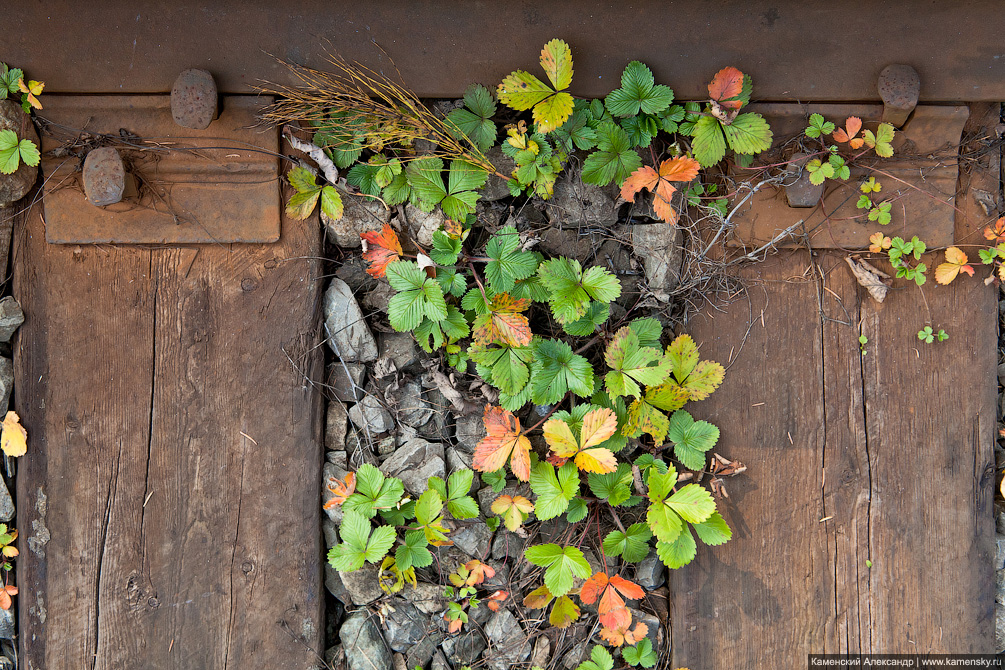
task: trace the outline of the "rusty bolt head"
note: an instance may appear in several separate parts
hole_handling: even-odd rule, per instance
[[[201,130],[207,128],[218,115],[218,92],[216,84],[212,76],[208,71],[199,69],[190,69],[182,72],[175,81],[171,94],[171,107],[174,121],[182,127]]]
[[[883,121],[890,123],[899,128],[904,124],[917,105],[920,93],[920,77],[915,69],[909,65],[899,64],[894,64],[886,67],[880,74],[878,82],[878,92],[884,104]]]
[[[96,206],[105,206],[114,204],[121,201],[125,188],[126,174],[122,160],[117,150],[110,147],[104,147],[90,151],[85,160],[83,171],[83,179],[85,195],[90,203]]]

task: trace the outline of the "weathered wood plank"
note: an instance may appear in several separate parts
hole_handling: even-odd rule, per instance
[[[994,376],[997,345],[997,289],[965,276],[947,288],[926,284],[924,294],[912,285],[891,293],[883,305],[876,304],[853,282],[840,254],[819,254],[809,273],[806,253],[782,255],[753,272],[763,281],[749,289],[750,303],[741,301],[690,326],[706,357],[725,361],[750,327],[744,348],[735,354],[721,390],[693,409],[722,427],[719,451],[750,466],[745,476],[727,482],[731,497],[723,514],[734,528],[734,539],[722,548],[700,549],[695,563],[672,574],[674,663],[695,670],[744,667],[799,667],[808,653],[833,652],[993,652],[994,595],[992,506],[994,477],[992,450],[996,413]],[[997,148],[961,175],[956,230],[958,244],[978,244],[987,218],[974,203],[968,188],[996,189],[1000,166]],[[997,120],[997,106],[976,107],[967,132],[987,138]],[[922,345],[915,334],[928,320],[951,333],[947,343]],[[931,273],[942,253],[925,257]],[[859,327],[869,340],[860,354]]]
[[[291,357],[305,373],[319,376],[317,260],[318,222],[286,222],[278,244],[155,249],[46,246],[37,216],[23,224],[24,263],[18,265],[17,293],[30,316],[18,344],[19,402],[33,441],[18,490],[22,524],[44,523],[52,536],[45,556],[24,552],[22,616],[33,636],[23,638],[24,652],[35,668],[79,667],[220,668],[256,665],[311,667],[320,642],[322,605],[319,522],[320,398],[292,368]],[[48,496],[47,516],[33,510],[38,488]],[[43,604],[49,614],[45,627],[36,613]]]
[[[722,312],[712,312],[694,321],[688,329],[701,347],[702,355],[728,366],[724,385],[707,400],[688,406],[696,418],[708,419],[721,427],[721,437],[715,451],[747,464],[748,472],[725,483],[731,497],[719,505],[734,534],[732,541],[712,549],[700,544],[695,562],[671,574],[674,665],[699,670],[718,668],[796,667],[805,661],[805,649],[823,646],[827,616],[825,605],[834,598],[830,580],[822,576],[828,559],[822,538],[821,457],[825,438],[821,327],[816,283],[799,275],[809,262],[807,253],[799,253],[757,267],[747,299],[739,299]]]
[[[322,66],[328,44],[349,58],[393,74],[396,65],[406,83],[424,97],[458,97],[472,81],[493,86],[516,67],[540,74],[537,57],[543,44],[555,37],[567,40],[574,50],[576,73],[571,90],[576,95],[598,97],[616,88],[624,66],[635,58],[651,65],[658,80],[673,87],[678,99],[704,99],[712,74],[732,64],[752,75],[758,100],[877,101],[876,81],[881,70],[891,62],[910,63],[920,72],[922,101],[1005,100],[1005,60],[998,56],[1005,17],[994,0],[960,0],[950,3],[889,2],[808,0],[798,3],[734,0],[713,3],[669,3],[652,0],[612,3],[595,0],[460,2],[453,0],[403,0],[344,3],[311,0],[277,3],[219,0],[210,4],[181,0],[169,4],[116,0],[93,3],[51,0],[45,3],[26,3],[10,18],[12,34],[33,34],[33,40],[9,40],[4,61],[25,69],[30,76],[46,79],[50,91],[117,93],[167,92],[180,71],[197,66],[213,72],[223,92],[246,93],[260,78],[290,82],[292,78],[269,54],[307,65]],[[826,37],[816,40],[825,25]]]
[[[895,292],[880,307],[869,301],[862,302],[863,328],[873,348],[864,363],[865,401],[871,492],[868,547],[872,563],[868,592],[861,595],[873,615],[873,649],[887,652],[994,652],[993,444],[996,416],[997,289],[965,275],[946,288],[926,285],[924,296],[916,288]],[[956,240],[961,244],[980,244],[979,234],[987,218],[974,202],[969,187],[996,191],[1000,178],[997,150],[961,178]],[[975,106],[965,134],[976,130],[987,137],[998,122],[998,106]],[[935,329],[943,328],[951,335],[948,341],[930,345],[919,343],[915,333],[930,321]],[[931,276],[943,253],[926,257]],[[978,265],[980,278],[988,272]]]
[[[29,432],[29,450],[20,462],[17,497],[18,521],[26,544],[18,562],[21,653],[27,667],[36,669],[66,667],[90,668],[101,651],[102,624],[112,613],[100,607],[112,593],[119,607],[128,610],[129,574],[123,568],[136,552],[135,539],[141,529],[144,471],[149,439],[149,401],[152,374],[153,316],[150,288],[150,252],[133,248],[61,247],[46,245],[39,206],[20,218],[16,226],[14,292],[27,314],[15,342],[15,374],[18,381],[16,408]]]

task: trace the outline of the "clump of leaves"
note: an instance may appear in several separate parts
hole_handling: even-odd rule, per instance
[[[967,274],[973,277],[974,271],[972,266],[968,264],[968,259],[966,254],[956,246],[946,249],[945,254],[946,261],[937,267],[935,273],[936,282],[943,285],[948,285],[962,272]]]
[[[682,129],[693,137],[692,144],[693,154],[702,167],[709,167],[720,161],[725,155],[727,144],[735,154],[748,157],[770,148],[773,138],[770,127],[760,114],[752,113],[739,114],[740,110],[749,103],[753,85],[749,76],[731,66],[717,72],[708,86],[709,98],[704,114],[695,109],[685,116],[686,125]]]
[[[545,136],[538,132],[528,135],[523,121],[508,129],[508,136],[501,146],[503,153],[514,159],[516,166],[512,173],[514,179],[507,182],[511,195],[518,195],[522,193],[535,194],[544,199],[552,197],[554,185],[563,165],[563,156],[555,152]]]
[[[316,176],[309,170],[303,167],[298,167],[290,170],[287,179],[296,192],[287,203],[286,210],[287,215],[296,219],[306,219],[312,214],[320,198],[322,211],[329,217],[335,220],[342,218],[344,209],[341,197],[333,185],[327,184],[319,186],[316,182]]]
[[[1,130],[0,135],[0,171],[4,174],[11,174],[15,172],[23,161],[26,165],[34,167],[38,165],[40,160],[40,153],[34,142],[27,138],[19,140],[14,130]]]
[[[453,110],[447,115],[447,119],[456,126],[457,131],[462,134],[483,152],[489,149],[495,142],[497,135],[497,128],[492,118],[496,111],[496,105],[491,93],[488,89],[479,84],[473,84],[468,87],[463,96],[464,107]]]
[[[918,339],[928,344],[932,343],[936,340],[940,342],[949,339],[949,335],[941,328],[936,333],[931,326],[926,326],[917,333]]]
[[[642,189],[649,190],[653,195],[653,208],[658,217],[671,225],[676,225],[678,215],[672,204],[672,197],[677,189],[672,183],[689,182],[696,178],[700,166],[696,160],[686,157],[677,157],[662,162],[658,172],[650,166],[644,166],[635,171],[624,182],[621,189],[621,195],[627,202],[634,202],[635,195]]]
[[[572,96],[565,91],[571,83],[573,72],[573,63],[570,46],[562,40],[554,39],[545,45],[541,52],[540,63],[551,85],[546,84],[533,75],[525,71],[517,70],[508,75],[498,86],[497,93],[500,101],[518,111],[533,109],[533,118],[539,133],[547,133],[556,129],[564,123],[572,113],[574,104]]]
[[[897,277],[914,281],[918,286],[922,286],[926,281],[927,264],[918,262],[912,265],[910,258],[913,254],[914,261],[920,261],[928,246],[915,235],[909,242],[898,236],[892,239],[890,247],[887,251],[888,257],[896,272]]]

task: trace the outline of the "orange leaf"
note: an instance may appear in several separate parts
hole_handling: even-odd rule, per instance
[[[989,226],[985,228],[984,233],[985,238],[996,244],[1005,242],[1005,216],[997,220],[993,227]]]
[[[365,243],[364,248],[363,259],[370,263],[367,273],[376,278],[384,277],[386,272],[386,266],[391,262],[398,260],[403,252],[395,232],[386,222],[380,232],[373,231],[361,234],[361,238]]]
[[[648,626],[640,621],[632,632],[627,629],[631,623],[630,620],[622,626],[611,628],[604,627],[600,632],[600,637],[609,642],[612,646],[619,647],[625,643],[634,645],[647,635],[648,631]]]
[[[526,346],[531,342],[532,336],[528,319],[521,313],[529,307],[530,299],[517,299],[505,293],[500,293],[493,297],[488,305],[489,313],[476,316],[474,324],[474,343],[479,346],[497,342],[516,347]]]
[[[0,589],[0,607],[4,610],[8,610],[11,608],[12,604],[11,596],[18,594],[18,589],[16,586],[8,585]]]
[[[888,249],[892,246],[892,241],[890,237],[884,236],[882,232],[878,232],[869,237],[871,243],[869,249],[870,252],[875,253],[880,253],[884,250]]]
[[[723,107],[731,109],[739,109],[742,105],[741,101],[730,99],[735,98],[741,94],[743,85],[743,73],[734,67],[726,67],[719,71],[713,78],[708,87],[710,98],[718,103]]]
[[[334,478],[329,480],[327,487],[335,496],[324,504],[323,508],[327,510],[338,506],[345,502],[348,497],[355,491],[356,476],[354,472],[348,472],[344,478],[344,482],[340,482]]]
[[[500,590],[498,590],[488,597],[488,606],[491,611],[499,611],[502,602],[508,598],[508,592]]]
[[[632,621],[631,613],[628,609],[623,607],[598,617],[599,621],[603,627],[600,633],[601,637],[607,640],[614,646],[620,646],[624,641],[626,633]]]
[[[834,140],[842,143],[849,142],[852,149],[860,148],[864,144],[864,139],[855,137],[863,125],[860,117],[851,116],[846,119],[845,128],[836,130],[832,135]]]
[[[463,232],[463,227],[462,223],[451,219],[446,219],[443,225],[443,230],[448,237],[452,239],[461,239]]]
[[[580,597],[585,604],[593,604],[597,599],[600,594],[608,586],[608,577],[606,573],[602,572],[598,572],[586,580],[581,588]]]
[[[455,619],[449,623],[448,631],[451,633],[455,633],[461,630],[463,623],[460,619]],[[446,614],[444,618],[446,619]]]
[[[476,446],[472,467],[480,472],[493,472],[504,467],[508,459],[514,475],[522,481],[528,481],[530,472],[530,440],[521,433],[519,420],[510,412],[500,407],[488,405],[485,409],[483,420],[487,434]]]
[[[635,195],[644,187],[654,194],[653,209],[660,219],[672,225],[676,223],[678,216],[672,205],[672,197],[677,189],[671,182],[689,182],[697,176],[700,165],[695,159],[685,156],[664,160],[657,173],[652,167],[644,166],[632,173],[625,181],[621,190],[621,197],[629,202],[634,202]]]
[[[935,276],[938,283],[944,285],[948,285],[958,276],[961,271],[973,276],[974,272],[973,267],[967,264],[967,256],[963,251],[956,247],[949,247],[946,251],[946,262],[939,265],[936,269]]]
[[[633,645],[637,644],[643,638],[647,636],[648,632],[648,626],[644,623],[638,622],[635,627],[634,631],[626,631],[624,635],[626,643]]]
[[[644,591],[640,586],[617,575],[610,577],[610,585],[627,598],[633,600],[638,600],[644,598]]]
[[[465,567],[469,572],[466,582],[466,586],[473,586],[477,584],[481,584],[486,578],[490,579],[495,576],[495,570],[489,566],[476,559],[465,564]]]

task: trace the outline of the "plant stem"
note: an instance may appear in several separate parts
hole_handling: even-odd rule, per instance
[[[556,412],[565,400],[570,397],[572,391],[568,391],[560,401],[554,404],[549,412],[532,426],[524,431],[524,434],[527,434],[534,430],[544,423],[552,414]]]
[[[484,287],[479,278],[473,264],[469,258],[467,265],[480,291],[484,301],[487,306],[488,304],[488,299],[486,295]]]

